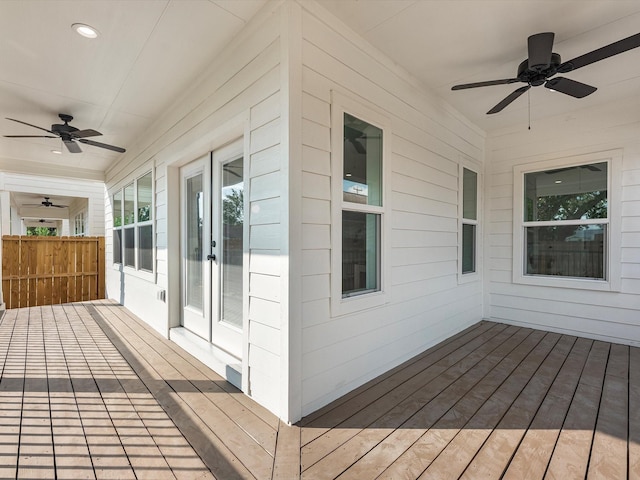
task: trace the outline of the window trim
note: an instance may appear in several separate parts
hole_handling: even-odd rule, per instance
[[[113,206],[113,199],[116,193],[121,193],[121,212],[122,224],[117,227],[113,226],[115,215],[112,211],[112,243],[114,237],[113,232],[119,230],[123,232],[121,236],[121,247],[122,263],[115,263],[113,256],[113,244],[112,247],[112,265],[114,269],[151,281],[155,281],[156,265],[156,222],[155,218],[156,214],[155,205],[155,169],[151,167],[147,167],[136,172],[133,180],[127,182],[111,192],[110,198]],[[150,220],[140,222],[138,219],[138,180],[151,173],[151,193]],[[139,267],[139,227],[151,226],[152,244],[152,270],[144,270]],[[134,244],[135,266],[130,266],[125,264],[125,257],[126,251],[124,246],[125,238],[124,231],[128,229],[133,229],[134,233]],[[124,189],[132,185],[133,186],[134,198],[133,212],[134,218],[134,222],[127,224],[124,223],[124,216],[125,200]]]
[[[458,284],[467,283],[477,281],[481,278],[482,270],[482,211],[482,174],[480,166],[463,157],[459,163],[458,190],[458,265],[457,273],[458,279]],[[465,169],[472,171],[476,174],[476,220],[463,218],[464,173]],[[472,272],[462,273],[463,256],[463,225],[467,224],[475,226],[475,270]]]
[[[332,90],[331,119],[331,201],[331,305],[332,316],[339,316],[381,306],[389,301],[390,277],[390,253],[389,188],[390,146],[392,133],[389,118],[371,106],[365,105],[342,93]],[[344,132],[344,116],[345,112],[383,130],[382,159],[382,206],[364,205],[348,202],[344,202],[342,181],[344,160],[343,156]],[[380,227],[379,266],[380,288],[375,291],[343,297],[342,290],[342,210],[372,213],[380,216]]]
[[[87,235],[86,228],[86,211],[87,210],[83,209],[76,214],[74,218],[74,235],[72,236],[79,237],[83,237]],[[80,233],[77,229],[80,224],[82,226],[82,230]]]
[[[513,214],[512,277],[513,283],[540,286],[607,291],[620,291],[621,283],[621,201],[620,196],[622,181],[621,182],[622,150],[609,151],[580,155],[513,166]],[[524,222],[524,182],[525,174],[568,167],[590,164],[599,162],[607,162],[608,217],[590,223],[608,223],[607,230],[605,260],[605,280],[525,274],[524,253],[526,249],[524,226],[535,226],[539,223],[547,224],[549,222]],[[585,220],[577,223],[584,224]]]

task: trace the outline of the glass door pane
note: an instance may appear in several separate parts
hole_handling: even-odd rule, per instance
[[[185,257],[185,305],[199,311],[203,311],[203,242],[204,204],[203,175],[201,173],[186,179],[186,204],[185,249],[184,253]]]
[[[222,164],[221,181],[221,231],[222,253],[220,266],[221,284],[221,299],[220,312],[222,321],[242,329],[243,309],[243,239],[244,235],[243,186],[243,159],[239,158],[230,162]]]

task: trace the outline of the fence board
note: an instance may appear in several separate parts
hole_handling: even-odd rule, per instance
[[[3,244],[2,271],[2,291],[7,308],[14,308],[64,303],[76,301],[100,299],[104,298],[105,288],[105,260],[104,237],[42,237],[4,236],[2,240]]]

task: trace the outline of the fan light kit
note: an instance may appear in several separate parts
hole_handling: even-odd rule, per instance
[[[546,32],[533,35],[528,38],[528,58],[521,62],[517,71],[517,76],[513,78],[479,82],[452,86],[452,90],[458,90],[520,82],[527,84],[517,89],[492,108],[487,114],[498,113],[532,87],[544,85],[548,89],[577,98],[583,98],[595,92],[597,88],[580,82],[563,77],[554,77],[557,73],[564,74],[629,50],[640,47],[640,33],[631,36],[587,53],[562,63],[560,55],[552,52],[554,37],[554,33]]]
[[[70,115],[64,114],[59,114],[59,117],[65,124],[53,124],[50,130],[19,120],[8,117],[5,119],[20,123],[49,133],[53,135],[5,135],[5,137],[10,138],[60,138],[71,154],[83,152],[77,142],[114,151],[121,153],[127,151],[123,148],[86,139],[86,137],[99,136],[103,134],[92,129],[81,130],[68,124],[74,118]]]
[[[98,37],[99,33],[96,29],[88,25],[80,23],[75,23],[70,27],[80,35],[86,38],[94,39]]]

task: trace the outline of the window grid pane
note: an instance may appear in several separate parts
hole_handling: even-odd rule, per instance
[[[113,262],[116,264],[122,264],[122,229],[117,229],[113,231]]]
[[[344,118],[343,174],[343,201],[367,205],[382,206],[382,130],[376,127],[345,113]]]
[[[124,228],[124,265],[135,268],[135,228]]]
[[[528,173],[524,175],[525,187],[525,221],[554,221],[588,219],[602,219],[608,217],[607,204],[607,162],[601,162],[594,164],[582,165],[552,170]]]
[[[525,273],[529,275],[548,275],[578,278],[605,279],[605,260],[607,224],[592,224],[583,226],[566,225],[535,227],[526,227],[525,231],[527,251]]]
[[[153,272],[153,246],[152,225],[146,225],[138,227],[138,269]]]
[[[343,211],[342,218],[342,293],[344,298],[356,294],[380,290],[380,268],[379,264],[380,254],[380,231],[381,215],[349,211]]]
[[[151,220],[152,216],[151,208],[152,204],[152,174],[150,172],[137,180],[137,222],[143,222]]]
[[[122,226],[122,191],[119,191],[113,195],[113,209],[114,227],[118,227]]]
[[[463,219],[477,220],[477,173],[465,168],[463,170]]]
[[[134,223],[135,219],[134,212],[134,207],[135,195],[134,184],[129,184],[131,185],[126,186],[124,190],[124,224],[127,225]]]
[[[463,224],[462,229],[462,273],[472,273],[476,271],[476,257],[475,253],[476,249],[476,226],[471,224]]]

